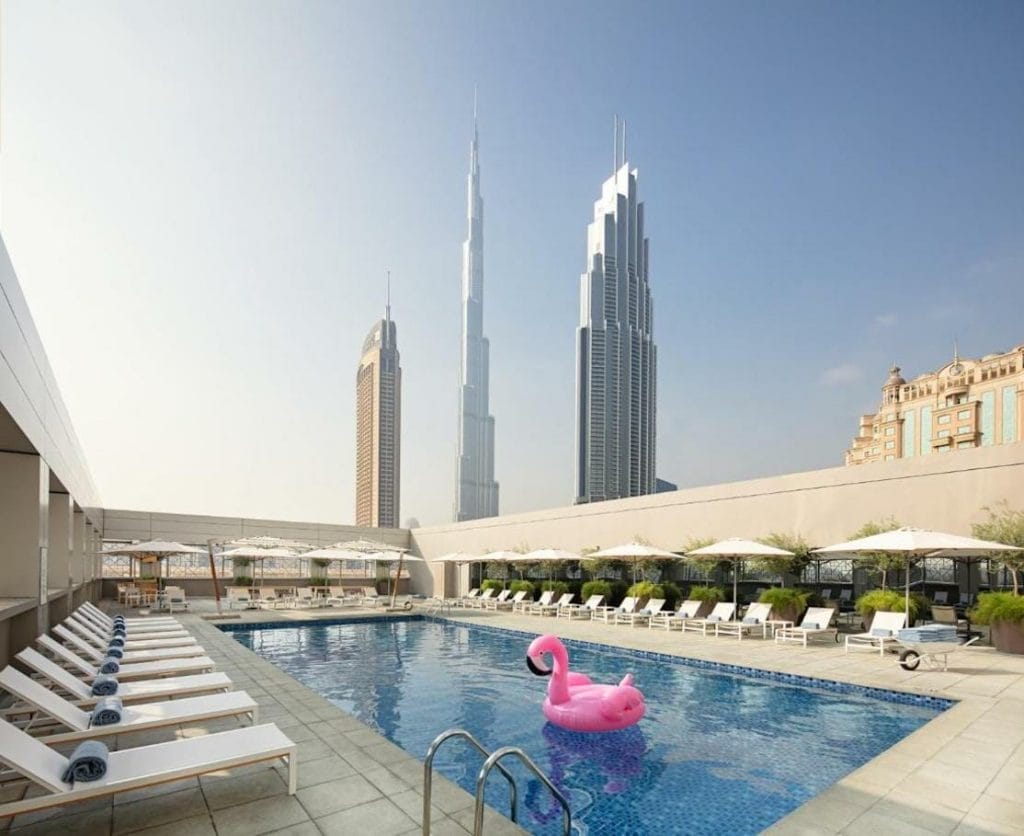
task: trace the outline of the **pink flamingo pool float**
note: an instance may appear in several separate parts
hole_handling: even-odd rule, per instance
[[[618,685],[594,684],[588,676],[569,671],[568,654],[563,644],[556,636],[548,634],[537,637],[530,645],[527,655],[527,664],[531,671],[538,675],[551,677],[542,712],[550,722],[567,729],[584,732],[614,731],[634,725],[645,715],[645,704],[643,694],[633,686],[633,677],[628,673]],[[549,668],[544,659],[545,654],[550,654],[554,662]]]

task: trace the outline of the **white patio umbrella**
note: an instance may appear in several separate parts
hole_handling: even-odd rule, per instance
[[[186,545],[173,541],[151,540],[131,544],[104,551],[103,554],[134,557],[134,558],[153,557],[159,560],[173,555],[190,554],[205,554],[207,550]]]
[[[816,549],[814,553],[834,555],[850,555],[880,553],[904,555],[905,568],[905,609],[909,621],[910,579],[909,563],[916,557],[981,557],[997,552],[1022,551],[1021,548],[1000,543],[952,534],[908,527],[906,527]]]
[[[365,555],[354,551],[328,546],[303,553],[302,557],[307,559],[334,562],[342,563],[351,560],[365,560]],[[339,580],[343,579],[340,568],[339,569]]]
[[[534,550],[519,556],[518,561],[526,563],[560,563],[580,559],[580,555],[566,550],[551,548],[543,548]],[[551,580],[551,573],[549,568],[549,580]]]
[[[686,553],[686,557],[718,557],[724,560],[733,560],[733,602],[738,605],[738,572],[735,563],[746,558],[755,557],[791,557],[796,556],[791,552],[770,546],[756,541],[737,538],[729,538]]]
[[[403,547],[376,541],[362,539],[335,544],[336,548],[362,553],[368,559],[383,561],[392,561],[397,559],[399,563],[394,586],[392,590],[390,607],[394,608],[397,595],[398,580],[405,560],[422,562],[422,558],[415,557],[407,554],[409,550]]]
[[[633,581],[636,583],[637,567],[640,560],[678,559],[680,555],[646,544],[635,542],[628,543],[594,552],[583,559],[631,559],[633,564]]]
[[[301,554],[294,549],[282,547],[264,548],[249,546],[241,546],[221,552],[219,556],[226,558],[246,558],[260,563],[260,581],[261,587],[264,579],[263,560],[270,558],[296,558]]]

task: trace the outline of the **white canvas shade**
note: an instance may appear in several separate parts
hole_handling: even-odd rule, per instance
[[[679,555],[654,546],[633,541],[632,542],[594,552],[582,559],[631,559],[633,566],[633,581],[636,582],[637,572],[637,566],[640,560],[678,559]]]
[[[686,557],[717,557],[735,562],[752,557],[791,557],[796,556],[791,552],[764,544],[756,541],[739,538],[729,538],[686,553]],[[733,603],[738,604],[738,573],[737,568],[734,564],[733,571]]]
[[[905,567],[905,606],[909,624],[909,603],[910,597],[909,564],[914,557],[982,557],[1001,552],[1023,551],[1018,547],[965,536],[908,527],[898,529],[824,547],[814,550],[815,554],[854,556],[860,554],[881,553],[903,555]]]

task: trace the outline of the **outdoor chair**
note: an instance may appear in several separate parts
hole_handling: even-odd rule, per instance
[[[480,593],[480,588],[471,588],[467,594],[458,599],[457,605],[464,607],[470,606],[469,602],[475,599]]]
[[[123,707],[120,722],[102,725],[96,724],[92,715],[9,665],[0,672],[0,686],[21,702],[6,712],[8,716],[29,716],[32,731],[44,731],[37,720],[40,714],[53,721],[52,731],[40,736],[40,740],[48,745],[88,739],[93,739],[133,732],[229,717],[246,716],[255,724],[258,713],[258,704],[245,691],[232,691],[219,694],[138,704]],[[57,731],[58,727],[65,727],[67,731]]]
[[[488,607],[491,609],[500,610],[506,609],[513,610],[517,604],[524,602],[529,591],[525,590],[519,590],[510,598],[500,601],[496,601]]]
[[[131,682],[117,682],[116,696],[126,703],[148,701],[232,690],[232,682],[223,672],[172,677],[167,677]],[[100,697],[93,695],[91,687],[68,670],[62,667],[29,646],[18,653],[16,658],[71,697],[78,706],[93,706]]]
[[[591,596],[582,604],[568,604],[560,608],[556,614],[557,618],[565,618],[568,620],[575,618],[590,619],[596,609],[600,607],[605,597],[599,593]]]
[[[723,620],[715,623],[715,636],[725,635],[736,636],[739,641],[746,635],[759,631],[762,638],[767,638],[769,626],[768,622],[771,617],[771,605],[764,603],[752,603],[741,620]]]
[[[702,636],[706,636],[709,629],[713,629],[718,623],[729,621],[734,617],[737,605],[733,602],[718,602],[710,614],[704,618],[685,619],[682,624],[682,632],[700,632]]]
[[[944,606],[933,605],[931,608],[931,615],[933,623],[951,625],[955,627],[959,636],[968,637],[972,635],[970,622],[968,618],[959,616],[954,605]]]
[[[681,628],[685,621],[695,618],[702,602],[694,600],[687,600],[682,602],[677,612],[660,612],[652,616],[648,621],[648,628],[663,627],[668,631],[672,629],[677,625]]]
[[[540,599],[535,602],[529,602],[520,608],[520,612],[527,615],[533,614],[535,611],[539,612],[542,608],[551,606],[555,593],[553,590],[546,590],[542,592]]]
[[[138,640],[191,638],[191,634],[179,625],[174,626],[169,629],[162,629],[157,626],[152,626],[148,624],[129,626],[125,624],[125,629],[132,639]],[[69,615],[84,626],[88,626],[101,635],[111,635],[114,629],[113,624],[102,624],[80,608]]]
[[[383,599],[374,587],[362,587],[362,596],[360,600],[360,605],[364,607],[374,608],[383,602]]]
[[[806,648],[809,638],[821,636],[832,636],[838,643],[838,628],[831,626],[832,620],[837,614],[836,609],[831,607],[823,607],[819,608],[808,608],[801,622],[798,626],[777,629],[774,636],[776,643],[799,642]]]
[[[629,612],[617,613],[615,619],[615,624],[629,624],[631,627],[640,624],[648,623],[651,617],[660,613],[665,603],[665,599],[650,599],[642,609],[636,610]]]
[[[150,678],[190,673],[211,672],[215,666],[213,660],[206,656],[166,659],[145,662],[120,664],[116,676],[121,681]],[[100,675],[100,668],[88,658],[84,658],[47,635],[40,635],[35,642],[56,657],[78,671],[88,682]]]
[[[934,593],[933,598],[933,603],[941,606],[945,606],[948,602],[948,591],[944,590],[939,590]]]
[[[161,609],[166,609],[168,613],[173,614],[175,608],[182,610],[187,610],[189,606],[185,592],[181,587],[171,586],[165,588],[163,596],[160,600],[160,605]]]
[[[574,598],[574,593],[563,593],[557,601],[550,601],[546,603],[539,602],[526,610],[526,614],[531,615],[545,616],[548,615],[556,616],[560,607],[571,604]]]
[[[0,803],[0,819],[99,797],[107,797],[137,789],[263,762],[284,759],[288,764],[288,792],[293,795],[297,789],[296,745],[274,724],[253,726],[190,738],[110,752],[106,756],[105,774],[96,780],[65,780],[69,767],[69,759],[8,722],[0,720],[0,762],[43,790],[43,794],[30,792],[21,800]]]
[[[349,594],[348,590],[340,586],[329,586],[329,594],[325,601],[328,606],[357,606],[359,602],[359,597]]]
[[[522,614],[529,608],[539,603],[550,603],[554,593],[551,591],[546,591],[542,593],[540,600],[536,601],[526,597],[517,602],[513,603],[512,610],[513,614],[518,613]]]
[[[625,597],[618,607],[606,606],[601,606],[594,608],[592,615],[592,621],[601,621],[605,623],[615,623],[618,614],[634,612],[638,603],[638,599],[634,597]]]
[[[466,600],[464,605],[473,608],[481,609],[485,606],[485,602],[493,597],[496,591],[493,587],[491,587],[483,591],[479,596],[475,596]]]
[[[205,655],[205,650],[196,644],[180,647],[160,648],[149,650],[125,650],[120,658],[123,663],[133,663],[166,659]],[[59,638],[72,646],[86,657],[101,665],[108,654],[80,637],[62,625],[56,625],[52,631]]]
[[[820,597],[824,600],[828,600],[832,598],[832,588],[823,588],[820,593]]]
[[[136,638],[132,635],[127,635],[123,645],[123,651],[134,651],[173,647],[188,647],[196,644],[195,638],[191,636],[186,636],[163,638]],[[82,623],[72,615],[64,621],[64,625],[73,630],[102,651],[108,647],[112,637],[109,632],[105,635],[100,630]]]
[[[512,594],[510,589],[503,589],[495,596],[484,601],[484,608],[487,609],[497,610],[499,605],[505,603],[508,598]]]
[[[896,612],[876,611],[868,631],[858,634],[846,635],[843,653],[847,653],[851,647],[865,647],[871,650],[877,649],[882,656],[888,646],[898,643],[898,631],[904,627],[906,622],[906,613]]]
[[[253,598],[251,589],[247,587],[232,586],[226,587],[225,592],[229,610],[234,609],[236,605],[244,609],[249,609],[256,606]]]
[[[123,619],[128,630],[144,628],[148,631],[154,632],[163,630],[174,631],[179,631],[183,629],[179,621],[170,616],[142,616]],[[90,602],[85,602],[78,608],[77,612],[102,626],[112,629],[115,621],[108,615]]]

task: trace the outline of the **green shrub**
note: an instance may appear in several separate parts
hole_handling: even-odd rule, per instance
[[[329,579],[326,577],[311,577],[309,586],[329,586]]]
[[[565,593],[569,592],[569,586],[567,582],[558,580],[550,580],[546,581],[543,581],[540,588],[544,591],[553,591],[555,594],[553,600],[557,600],[558,597]]]
[[[606,603],[611,606],[619,606],[627,593],[628,585],[625,581],[619,580],[614,580],[610,582],[611,590],[609,596],[610,600]]]
[[[905,611],[905,594],[892,589],[876,589],[865,593],[858,598],[855,604],[856,611],[865,619],[879,611],[900,612]],[[908,623],[912,623],[921,614],[919,602],[911,595]]]
[[[581,601],[585,602],[593,595],[600,595],[604,596],[603,604],[608,604],[611,596],[611,585],[608,581],[602,580],[592,580],[583,584],[581,590]]]
[[[775,587],[764,590],[757,599],[761,603],[769,603],[775,611],[793,608],[801,612],[806,608],[811,593],[801,589],[781,587]]]
[[[678,585],[672,582],[665,581],[661,583],[663,591],[663,596],[666,601],[666,609],[674,610],[681,601],[682,597],[681,591]]]
[[[232,579],[232,585],[237,586],[252,586],[254,578],[246,576],[237,576]]]
[[[912,592],[911,595],[912,611],[915,618],[924,619],[931,618],[931,612],[932,600],[922,593]]]
[[[721,602],[725,600],[725,592],[721,587],[707,586],[698,586],[696,585],[691,587],[687,596],[688,600],[717,603]]]
[[[998,622],[1024,623],[1024,597],[1015,595],[1011,592],[988,592],[979,594],[977,606],[970,613],[971,622],[988,625]]]
[[[535,596],[534,585],[532,582],[524,580],[514,580],[508,585],[512,595],[524,590],[527,592],[527,598],[532,600]]]
[[[497,591],[504,589],[505,583],[503,580],[493,579],[485,579],[481,585],[481,591],[485,591],[488,589],[493,589]]]
[[[586,600],[582,598],[582,589],[584,582],[578,579],[572,579],[567,581],[568,587],[568,591],[573,593],[577,601]]]
[[[653,598],[664,599],[664,590],[662,586],[648,581],[642,581],[636,583],[629,587],[626,595],[638,599],[638,603],[643,604],[647,601]]]

